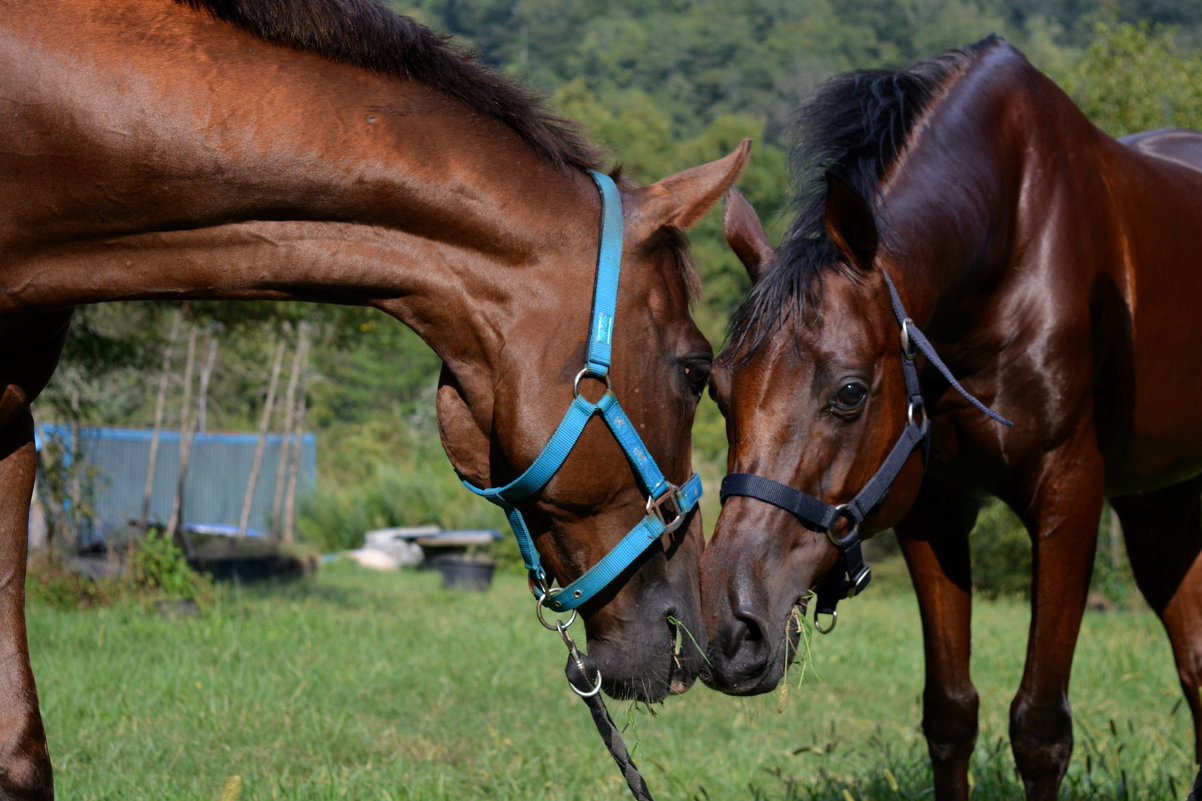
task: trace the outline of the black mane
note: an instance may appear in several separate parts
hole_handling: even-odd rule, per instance
[[[184,5],[206,11],[274,43],[316,53],[336,61],[422,83],[453,96],[480,113],[506,124],[534,149],[559,168],[595,169],[599,159],[596,149],[581,137],[573,124],[548,113],[535,95],[515,82],[478,63],[470,54],[412,19],[395,14],[371,0],[175,0]]]
[[[727,348],[748,354],[791,315],[796,322],[804,322],[807,305],[813,313],[821,300],[821,270],[842,264],[842,257],[825,231],[826,173],[837,175],[879,211],[880,182],[903,147],[912,128],[947,80],[987,49],[1002,41],[992,36],[962,50],[952,50],[897,71],[865,70],[839,75],[823,84],[799,109],[790,167],[797,193],[794,203],[797,213],[778,249],[773,265],[755,285],[731,322]]]

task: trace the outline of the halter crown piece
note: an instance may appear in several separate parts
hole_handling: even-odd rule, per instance
[[[485,489],[463,481],[468,489],[502,508],[517,539],[534,592],[541,604],[555,611],[575,610],[609,584],[659,537],[678,528],[703,494],[700,479],[696,473],[680,488],[666,480],[609,386],[609,367],[623,243],[623,222],[620,196],[613,180],[601,173],[589,171],[602,197],[602,221],[587,359],[574,384],[574,398],[563,419],[542,452],[519,478],[502,487]],[[648,495],[645,517],[608,553],[580,577],[562,589],[551,589],[518,503],[542,489],[563,464],[594,413],[600,415],[629,459]],[[606,393],[594,404],[579,394],[580,380],[588,376],[606,383]]]
[[[841,554],[844,569],[818,590],[816,614],[832,615],[831,625],[825,629],[814,623],[820,632],[827,633],[835,627],[837,601],[856,595],[868,585],[872,573],[863,560],[859,525],[884,499],[914,450],[922,446],[925,464],[929,449],[929,423],[919,383],[915,357],[920,351],[955,389],[976,408],[1000,424],[1010,427],[1013,423],[989,409],[964,389],[937,354],[933,346],[907,315],[895,286],[887,271],[881,270],[889,291],[892,309],[901,329],[902,364],[907,396],[907,424],[882,465],[859,492],[848,502],[835,506],[791,487],[764,477],[746,473],[731,473],[721,483],[720,498],[723,504],[732,495],[752,497],[788,511],[809,529],[825,534]],[[840,517],[849,520],[851,531],[841,538],[834,535],[834,528]]]

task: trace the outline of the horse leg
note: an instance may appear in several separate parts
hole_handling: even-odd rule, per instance
[[[71,310],[62,310],[0,323],[0,353],[6,354],[0,364],[0,800],[43,801],[54,798],[51,765],[29,657],[24,609],[29,512],[36,469],[33,417],[29,405],[53,374],[67,333]]]
[[[0,428],[0,799],[51,799],[53,795],[51,765],[29,658],[24,612],[24,595],[27,551],[28,517],[36,467],[32,414],[27,407]]]
[[[1181,684],[1192,714],[1195,734],[1195,761],[1202,762],[1202,599],[1202,480],[1196,479],[1153,493],[1111,499],[1111,503],[1120,517],[1131,567],[1141,592],[1160,618],[1169,636]]]
[[[965,801],[968,797],[968,769],[978,732],[978,694],[970,678],[971,572],[968,539],[977,511],[976,503],[943,496],[936,501],[936,490],[925,488],[910,511],[895,529],[917,596],[922,621],[926,672],[923,699],[922,726],[932,763],[936,801]]]
[[[1037,489],[1023,517],[1032,539],[1033,559],[1032,610],[1025,666],[1020,686],[1010,708],[1011,748],[1029,801],[1051,801],[1055,799],[1071,758],[1073,739],[1068,687],[1074,651],[1085,607],[1097,541],[1097,530],[1104,498],[1104,468],[1099,454],[1089,446],[1080,448],[1065,447],[1050,454],[1033,484]]]

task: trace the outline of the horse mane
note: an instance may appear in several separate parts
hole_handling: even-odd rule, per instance
[[[917,62],[901,70],[861,70],[837,76],[822,84],[803,104],[796,115],[795,145],[788,160],[796,191],[796,215],[777,250],[773,264],[757,282],[733,318],[727,335],[727,348],[749,354],[789,318],[805,322],[808,308],[815,316],[820,302],[823,269],[850,270],[824,228],[828,173],[835,175],[869,202],[880,219],[880,184],[905,145],[911,131],[950,79],[961,76],[967,65],[1004,40],[991,36],[971,46],[945,52],[929,60]]]
[[[481,64],[473,55],[415,20],[395,14],[371,0],[175,0],[180,3],[236,25],[268,41],[325,56],[331,60],[422,83],[456,98],[477,112],[497,120],[514,130],[528,145],[558,168],[595,169],[599,160],[598,150],[583,138],[574,124],[547,112],[538,96],[514,81]]]

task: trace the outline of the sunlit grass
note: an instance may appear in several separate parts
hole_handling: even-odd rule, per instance
[[[226,589],[215,606],[190,617],[127,608],[68,613],[39,608],[29,611],[33,654],[61,799],[137,800],[330,799],[622,799],[628,793],[582,705],[563,679],[564,645],[536,622],[522,578],[500,574],[490,591],[473,597],[443,591],[432,573],[373,574],[334,564],[313,581],[269,591]],[[923,666],[916,606],[912,595],[876,588],[841,605],[838,629],[828,637],[805,632],[806,654],[788,675],[788,691],[749,699],[726,698],[700,687],[652,708],[609,700],[611,710],[656,799],[929,799],[930,773],[919,725]],[[1183,799],[1193,775],[1192,732],[1164,634],[1149,612],[1088,613],[1073,673],[1076,751],[1062,799]],[[1022,798],[1006,738],[1008,706],[1021,674],[1028,615],[1022,602],[998,601],[975,606],[973,672],[981,697],[982,732],[973,764],[974,799]]]

